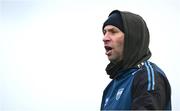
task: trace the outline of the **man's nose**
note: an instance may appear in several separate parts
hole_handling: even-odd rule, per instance
[[[106,33],[105,35],[104,33],[103,42],[105,43],[109,41],[110,41],[110,37],[108,33]]]

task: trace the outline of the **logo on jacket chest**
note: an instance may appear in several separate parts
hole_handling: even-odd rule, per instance
[[[124,88],[120,88],[120,90],[119,88],[116,94],[116,100],[119,100],[124,90]]]

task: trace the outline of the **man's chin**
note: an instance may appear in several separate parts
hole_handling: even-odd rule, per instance
[[[122,60],[120,60],[116,58],[111,57],[109,56],[108,58],[110,62],[115,63],[117,63],[121,61]]]
[[[107,56],[110,62],[116,62],[118,58],[114,55],[112,54],[110,54]]]
[[[113,58],[114,57],[108,56],[109,61],[111,62],[115,62],[117,60]]]

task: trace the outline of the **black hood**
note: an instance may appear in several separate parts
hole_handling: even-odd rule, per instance
[[[112,79],[117,76],[118,72],[120,71],[120,72],[128,69],[131,68],[135,67],[140,63],[144,61],[149,59],[151,57],[151,53],[149,49],[149,32],[146,24],[142,17],[136,14],[129,12],[115,10],[111,12],[110,15],[113,13],[120,13],[122,18],[125,36],[124,39],[124,43],[123,60],[119,63],[109,63],[106,69],[107,73],[109,74]]]

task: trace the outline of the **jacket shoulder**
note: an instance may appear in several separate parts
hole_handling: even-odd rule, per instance
[[[150,62],[145,62],[143,66],[141,68],[135,75],[133,82],[132,89],[132,93],[133,101],[132,108],[135,109],[163,109],[167,103],[168,100],[170,100],[170,86],[168,81],[163,71],[156,65]]]

